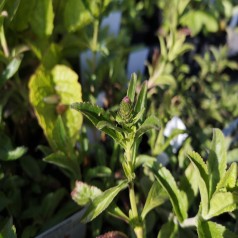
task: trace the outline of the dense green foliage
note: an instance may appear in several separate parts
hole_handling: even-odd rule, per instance
[[[228,27],[238,1],[176,0],[142,0],[138,1],[84,0],[0,0],[0,237],[34,237],[86,206],[82,221],[87,223],[87,237],[95,237],[113,230],[121,237],[217,237],[237,237],[237,169],[238,153],[236,136],[237,129],[225,137],[221,131],[238,117],[238,88],[237,81],[238,63],[231,56],[229,40],[236,30]],[[140,48],[144,43],[153,45],[152,54],[146,63],[146,74],[137,72],[128,79],[126,70],[129,53]],[[113,11],[120,11],[122,15],[119,35],[111,34],[108,28],[100,26],[104,18]],[[183,121],[184,125],[167,134],[167,127],[173,117]],[[84,68],[79,68],[79,55],[91,54]],[[178,142],[179,136],[184,137]],[[152,24],[154,29],[149,31]]]

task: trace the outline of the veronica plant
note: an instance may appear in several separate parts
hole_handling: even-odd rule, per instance
[[[77,203],[84,205],[89,204],[82,220],[86,222],[92,220],[107,208],[120,191],[126,188],[129,188],[129,196],[131,208],[128,216],[121,212],[120,216],[130,224],[134,231],[137,237],[143,237],[144,232],[143,229],[143,220],[141,216],[138,212],[134,188],[135,178],[136,180],[135,170],[137,166],[136,156],[141,137],[148,130],[155,128],[159,128],[159,120],[154,116],[145,117],[147,93],[147,81],[143,84],[136,100],[135,101],[136,83],[136,77],[134,74],[130,82],[127,94],[121,102],[117,113],[113,116],[99,107],[86,102],[82,103],[77,102],[72,104],[71,107],[81,112],[99,129],[111,137],[117,143],[121,146],[124,151],[124,157],[122,161],[122,165],[126,179],[120,182],[117,186],[110,188],[99,195],[96,195],[94,199],[91,198],[98,193],[98,189],[93,188],[81,183],[78,184],[72,194]],[[88,199],[85,199],[86,194],[84,190],[88,190]],[[82,195],[84,197],[84,201],[82,201]]]

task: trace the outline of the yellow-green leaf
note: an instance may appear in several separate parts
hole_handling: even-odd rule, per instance
[[[47,71],[42,67],[38,68],[36,72],[31,78],[29,83],[30,95],[30,101],[34,107],[35,111],[38,121],[44,132],[44,133],[53,149],[58,149],[56,144],[54,140],[53,131],[59,114],[60,115],[65,126],[66,132],[70,139],[69,143],[71,143],[74,145],[78,137],[78,132],[81,127],[82,123],[82,115],[74,110],[70,110],[69,105],[75,101],[82,102],[81,86],[78,82],[78,76],[73,70],[66,66],[62,65],[56,65],[51,71]],[[52,95],[60,99],[53,102],[46,101]]]

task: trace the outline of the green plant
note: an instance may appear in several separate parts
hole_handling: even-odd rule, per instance
[[[188,152],[188,156],[191,162],[187,167],[184,174],[180,178],[180,187],[169,170],[161,165],[155,158],[148,155],[139,155],[138,152],[142,135],[152,129],[158,129],[160,125],[157,118],[153,115],[145,117],[147,94],[147,86],[146,81],[142,86],[140,92],[135,98],[136,80],[135,75],[133,75],[128,88],[127,95],[120,104],[117,114],[113,115],[96,106],[85,102],[72,104],[71,108],[79,111],[89,119],[97,128],[111,137],[123,149],[124,153],[121,164],[126,178],[120,181],[116,181],[117,185],[109,188],[103,192],[94,186],[81,182],[77,182],[75,188],[72,193],[72,198],[81,206],[86,206],[86,210],[81,221],[86,222],[91,221],[107,209],[109,213],[127,222],[134,231],[134,236],[139,237],[146,237],[146,217],[149,212],[169,199],[172,205],[173,215],[158,233],[158,237],[163,237],[164,233],[173,236],[180,234],[182,228],[191,227],[197,228],[198,237],[209,237],[209,234],[217,234],[217,237],[238,237],[223,226],[208,220],[225,212],[233,212],[237,207],[237,166],[234,162],[227,171],[226,144],[225,140],[220,130],[215,129],[208,159],[206,163],[196,152]],[[142,165],[149,170],[153,178],[153,183],[143,205],[139,193],[135,194],[135,185],[138,184],[136,170]],[[124,213],[122,208],[116,206],[116,197],[120,192],[128,187],[129,193],[130,207],[128,215]],[[199,189],[201,198],[201,203],[196,208],[196,217],[188,218],[188,210]],[[229,198],[223,203],[225,197]]]

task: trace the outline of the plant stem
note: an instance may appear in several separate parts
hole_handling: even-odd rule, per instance
[[[131,207],[132,214],[133,218],[133,222],[135,223],[134,230],[135,233],[137,238],[143,238],[143,226],[138,215],[138,211],[137,209],[135,193],[134,188],[134,184],[132,181],[129,185],[129,195]]]
[[[9,51],[7,43],[5,36],[3,25],[2,24],[0,31],[0,39],[3,51],[5,56],[8,57],[9,57],[10,54]]]

